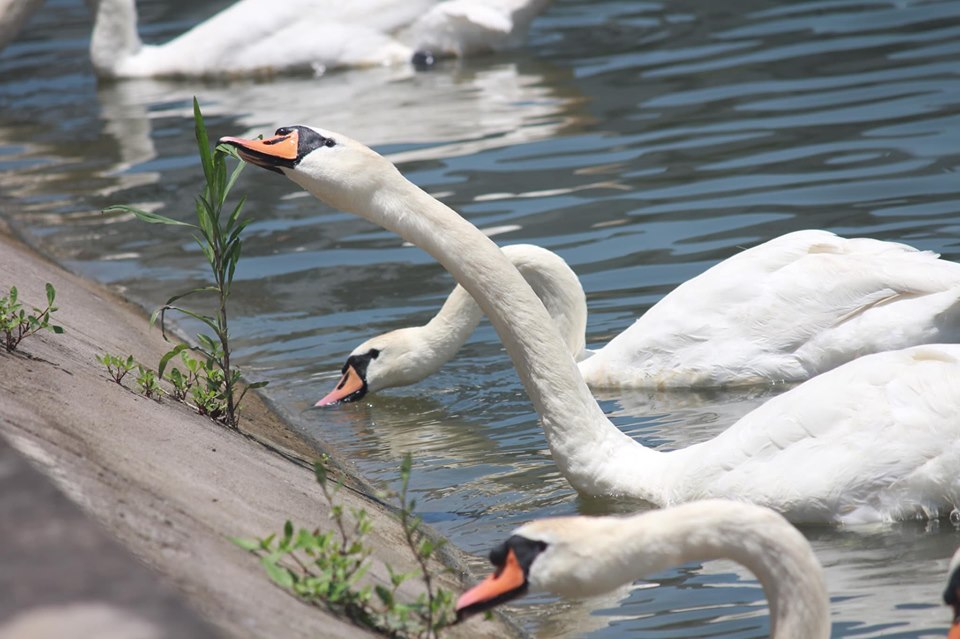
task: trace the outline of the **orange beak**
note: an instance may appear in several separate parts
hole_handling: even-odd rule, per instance
[[[483,611],[505,602],[525,592],[526,588],[526,578],[523,570],[512,548],[508,553],[503,566],[479,584],[460,596],[456,604],[457,621],[461,621],[472,615]]]
[[[950,629],[948,636],[947,634],[947,639],[960,639],[960,620],[954,622]]]
[[[340,379],[334,389],[315,404],[316,407],[325,406],[333,404],[344,400],[351,395],[365,389],[365,382],[353,366],[348,365],[345,371]]]
[[[250,163],[276,171],[278,166],[291,166],[298,156],[299,132],[294,128],[288,133],[261,140],[250,140],[242,138],[228,136],[220,138],[219,143],[224,144],[230,144],[236,147],[241,158]]]

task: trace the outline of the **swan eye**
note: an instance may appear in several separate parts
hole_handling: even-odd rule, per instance
[[[538,540],[533,540],[517,535],[513,535],[503,543],[493,548],[490,552],[489,557],[492,565],[499,569],[505,565],[509,552],[513,551],[525,574],[527,573],[531,564],[538,554],[547,548],[548,543]]]
[[[332,147],[336,145],[336,141],[334,139],[330,138],[325,138],[324,143],[323,141],[323,146],[330,147]]]
[[[379,349],[373,348],[368,351],[369,358],[375,359],[379,356],[381,352]],[[326,145],[329,146],[333,146],[331,145]]]
[[[293,129],[289,127],[281,127],[276,130],[275,133],[276,136],[281,136],[288,135],[293,132]]]

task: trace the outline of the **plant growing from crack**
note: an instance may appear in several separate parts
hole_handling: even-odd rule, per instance
[[[158,381],[155,372],[138,364],[138,374],[136,382],[141,394],[148,398],[156,398],[158,401],[163,391]]]
[[[151,324],[159,320],[163,331],[166,311],[177,311],[203,323],[213,334],[197,334],[198,344],[189,348],[203,356],[212,368],[220,369],[217,374],[208,374],[204,384],[195,384],[193,398],[203,413],[233,428],[238,427],[240,403],[248,389],[266,386],[265,381],[250,384],[237,396],[241,373],[231,362],[230,339],[227,308],[235,271],[242,252],[241,234],[250,220],[239,218],[245,201],[244,195],[228,214],[225,210],[226,200],[245,164],[241,161],[228,176],[226,156],[236,157],[231,148],[218,146],[211,152],[207,132],[198,102],[193,100],[196,139],[205,180],[204,189],[196,199],[196,224],[184,222],[126,205],[110,206],[105,211],[127,211],[146,223],[183,226],[193,229],[194,237],[209,265],[213,276],[213,284],[193,289],[173,296],[151,316]],[[214,293],[217,309],[214,315],[205,315],[174,303],[199,293]],[[188,347],[179,345],[162,357],[157,375],[162,378],[167,362]]]
[[[19,300],[18,290],[15,286],[10,288],[8,295],[0,297],[0,333],[2,333],[3,344],[7,352],[11,352],[15,350],[22,340],[42,330],[47,330],[60,335],[65,331],[61,326],[50,324],[51,314],[58,310],[54,303],[56,293],[52,284],[46,283],[45,287],[48,304],[44,309],[33,307],[33,312],[28,314]]]
[[[105,352],[103,355],[97,355],[96,359],[107,368],[108,373],[113,380],[118,384],[122,384],[122,380],[136,365],[133,355],[129,355],[126,359]]]
[[[414,500],[407,498],[412,458],[406,454],[401,465],[401,490],[393,495],[398,501],[400,519],[406,542],[420,569],[407,573],[395,571],[389,564],[385,564],[390,583],[361,583],[370,568],[372,550],[363,540],[372,527],[366,512],[360,508],[352,511],[349,518],[335,497],[342,484],[329,478],[325,457],[315,464],[316,479],[328,504],[334,527],[330,531],[295,529],[291,521],[287,521],[281,534],[258,539],[234,539],[235,543],[258,556],[267,573],[274,582],[309,602],[340,612],[357,623],[396,639],[436,639],[443,628],[453,623],[452,593],[436,586],[427,563],[442,543],[430,539],[423,530],[421,518],[413,514]],[[407,580],[418,576],[424,584],[424,592],[412,602],[402,601],[398,591]]]

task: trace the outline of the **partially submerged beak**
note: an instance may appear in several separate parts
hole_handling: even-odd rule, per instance
[[[278,166],[292,166],[298,155],[299,133],[294,129],[284,134],[261,140],[250,140],[242,138],[228,136],[220,138],[219,143],[233,145],[242,159],[258,166],[279,172]]]
[[[504,564],[479,584],[460,596],[456,604],[457,622],[461,621],[472,615],[489,609],[523,594],[527,588],[526,578],[523,570],[512,548],[507,554]]]
[[[317,407],[330,405],[341,401],[346,402],[357,400],[365,394],[366,390],[366,383],[353,366],[347,365],[342,376],[333,390],[314,405]]]

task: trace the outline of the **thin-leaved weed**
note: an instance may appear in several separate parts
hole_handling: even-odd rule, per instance
[[[160,320],[161,328],[167,311],[178,311],[204,324],[213,334],[198,334],[198,344],[190,348],[203,356],[220,374],[207,378],[205,387],[194,386],[191,392],[202,412],[234,428],[238,426],[239,408],[244,394],[237,395],[240,373],[231,363],[227,308],[235,271],[242,252],[241,234],[250,220],[240,218],[245,196],[227,213],[225,209],[227,197],[244,166],[243,161],[228,175],[226,157],[236,155],[230,147],[219,146],[211,151],[207,132],[198,102],[194,99],[195,134],[205,181],[204,189],[196,199],[196,224],[181,221],[126,205],[110,206],[106,211],[126,211],[147,223],[183,226],[193,229],[194,237],[209,265],[213,276],[213,284],[193,289],[173,296],[151,316],[151,323]],[[202,293],[215,294],[217,309],[215,315],[207,315],[185,308],[177,303],[190,296]],[[179,345],[166,354],[158,367],[158,374],[162,379],[166,363],[186,347]],[[244,391],[266,385],[265,381],[249,384]]]
[[[33,307],[33,312],[28,314],[19,300],[17,287],[11,287],[7,296],[0,297],[0,331],[6,351],[11,352],[16,349],[19,344],[23,339],[36,333],[41,330],[48,330],[54,333],[61,334],[65,331],[61,326],[50,324],[50,315],[59,309],[54,306],[55,290],[52,284],[47,283],[45,287],[48,304],[43,310]]]
[[[235,543],[258,556],[267,573],[274,582],[310,602],[344,614],[355,622],[393,638],[436,639],[443,628],[453,623],[452,594],[434,583],[428,562],[440,544],[429,539],[422,529],[422,520],[410,511],[416,503],[407,497],[411,460],[408,454],[401,463],[401,492],[394,494],[400,504],[400,519],[408,546],[420,568],[411,572],[400,572],[385,564],[390,584],[360,583],[370,568],[372,549],[363,541],[371,526],[366,510],[354,509],[349,518],[335,496],[342,485],[329,477],[325,458],[315,463],[315,477],[329,506],[333,528],[325,531],[303,529],[295,530],[292,522],[287,521],[280,535],[273,534],[261,539],[234,539]],[[421,577],[426,591],[412,601],[403,601],[398,592],[403,582],[416,577]]]
[[[151,370],[146,368],[138,364],[138,375],[136,379],[137,386],[142,394],[148,398],[152,398],[156,397],[158,400],[163,392],[160,386],[155,373]]]
[[[122,379],[135,367],[136,363],[132,354],[125,359],[105,352],[103,355],[97,355],[96,359],[107,368],[108,373],[113,380],[118,384],[122,384]]]

